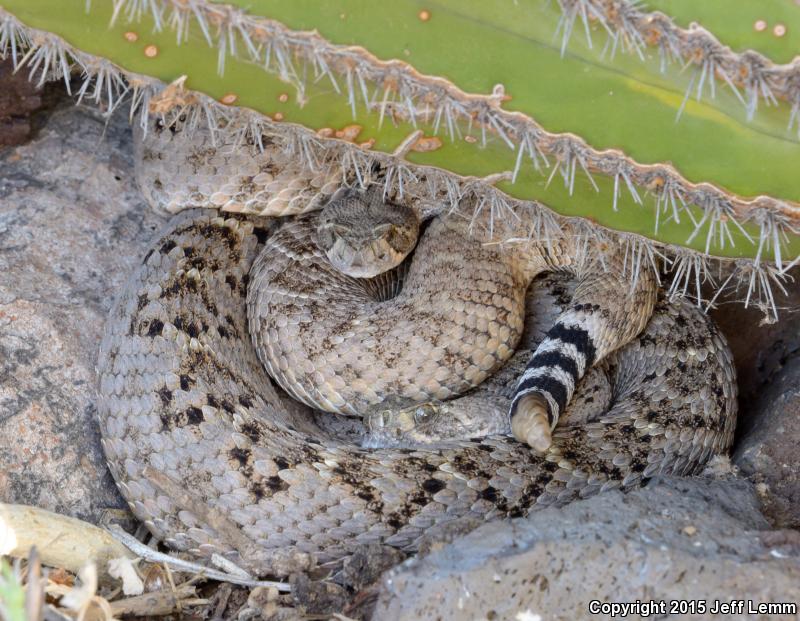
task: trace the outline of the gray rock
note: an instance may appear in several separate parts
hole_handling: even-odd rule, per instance
[[[743,474],[755,482],[762,498],[764,512],[775,526],[785,528],[800,528],[800,430],[800,356],[790,359],[764,390],[752,408],[753,423],[752,428],[737,446],[733,460]]]
[[[737,370],[740,409],[737,425],[737,438],[744,437],[756,424],[757,413],[753,407],[763,391],[788,361],[800,351],[800,294],[800,266],[787,271],[787,277],[783,284],[785,292],[777,287],[772,287],[779,314],[779,322],[765,322],[765,313],[753,303],[746,309],[743,302],[744,291],[738,290],[722,296],[726,302],[710,312],[711,316],[725,336],[732,351]],[[703,294],[710,300],[715,294],[713,287],[708,286]],[[731,273],[724,270],[720,277],[723,282]]]
[[[123,114],[107,125],[93,111],[68,105],[56,110],[33,142],[11,149],[0,150],[0,499],[7,502],[24,503],[95,521],[105,509],[125,507],[107,470],[99,442],[99,431],[93,404],[96,382],[95,365],[103,324],[116,290],[123,282],[146,243],[163,222],[146,207],[133,182],[131,136]]]
[[[507,619],[511,620],[608,618],[609,614],[590,615],[590,602],[665,602],[666,614],[649,618],[715,618],[710,612],[715,600],[751,600],[757,603],[782,602],[797,603],[800,593],[800,546],[790,537],[776,537],[759,511],[753,485],[741,480],[665,479],[628,494],[611,492],[558,509],[547,509],[520,520],[489,523],[420,560],[411,560],[384,575],[373,619]],[[671,602],[696,601],[694,612],[689,608],[669,616]],[[727,619],[747,618],[747,601],[742,614],[719,615]],[[696,607],[705,604],[705,613]],[[798,618],[796,613],[783,618]],[[626,618],[641,618],[637,613]]]
[[[38,87],[29,80],[27,72],[23,71],[15,73],[11,59],[0,60],[0,146],[21,144],[29,138],[32,130],[31,115],[42,106],[42,88]]]
[[[338,582],[355,591],[359,590],[376,582],[385,571],[395,566],[404,560],[406,556],[401,550],[387,546],[374,543],[360,546],[351,557],[345,559]]]
[[[296,605],[308,614],[332,614],[343,609],[347,601],[347,594],[344,587],[329,581],[314,581],[304,574],[297,574],[291,577],[292,596]]]

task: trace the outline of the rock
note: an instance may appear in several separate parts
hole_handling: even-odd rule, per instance
[[[610,492],[557,509],[545,509],[526,518],[487,524],[422,560],[411,560],[384,575],[373,619],[489,619],[506,620],[609,618],[609,611],[599,616],[590,613],[590,602],[665,602],[666,610],[649,618],[666,618],[671,605],[684,606],[680,601],[696,602],[674,612],[670,618],[747,618],[746,614],[710,615],[715,598],[725,602],[742,599],[757,603],[784,602],[796,604],[800,593],[800,547],[788,537],[766,540],[761,531],[769,526],[759,511],[754,487],[744,480],[664,479],[627,494]]]
[[[304,574],[296,574],[291,577],[292,591],[292,596],[296,605],[306,613],[313,615],[318,614],[333,614],[342,611],[347,603],[347,594],[344,587],[329,581],[314,581]]]
[[[93,403],[96,383],[95,364],[104,321],[115,293],[133,267],[145,245],[163,223],[143,202],[133,182],[131,137],[125,115],[119,114],[107,125],[95,112],[69,104],[54,111],[36,139],[24,146],[0,151],[0,314],[0,498],[7,502],[30,504],[96,522],[106,508],[126,507],[105,465]]]
[[[10,146],[24,143],[29,137],[32,130],[30,115],[42,105],[42,88],[38,87],[30,82],[26,71],[14,73],[11,58],[0,62],[0,146]]]
[[[753,426],[737,446],[733,458],[741,473],[756,483],[762,498],[764,512],[776,527],[789,528],[800,528],[800,418],[800,356],[789,360],[768,386],[764,389],[752,408]]]
[[[407,555],[395,548],[375,543],[361,546],[352,556],[344,560],[341,575],[337,581],[351,590],[357,591],[376,582],[383,572],[395,566],[404,560]]]
[[[62,81],[47,82],[42,86],[32,83],[28,78],[28,71],[24,70],[14,73],[12,59],[0,60],[0,147],[19,145],[25,143],[42,127],[51,111],[64,100],[64,85]]]
[[[779,315],[779,322],[765,322],[765,312],[752,303],[747,309],[742,302],[742,290],[730,295],[723,295],[725,302],[711,312],[711,316],[725,336],[733,354],[736,365],[740,408],[737,426],[737,439],[745,436],[755,425],[755,404],[762,392],[788,361],[800,351],[800,314],[792,310],[800,308],[800,268],[796,267],[787,272],[787,276],[783,283],[785,292],[776,286],[772,286]],[[704,291],[709,300],[716,293],[710,286]],[[731,273],[724,270],[720,277],[723,281]]]
[[[469,533],[485,523],[483,519],[472,517],[465,517],[431,527],[426,530],[420,542],[417,557],[424,557],[442,548],[456,539]]]

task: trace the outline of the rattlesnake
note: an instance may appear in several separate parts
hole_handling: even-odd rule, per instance
[[[623,275],[620,255],[614,249],[578,254],[576,235],[545,243],[521,243],[509,249],[478,244],[481,228],[457,215],[435,219],[423,234],[399,296],[382,302],[394,324],[382,324],[376,301],[390,296],[361,286],[361,300],[340,285],[324,284],[333,271],[313,239],[321,217],[312,213],[278,227],[275,221],[194,209],[181,212],[158,237],[121,292],[109,318],[100,353],[98,411],[108,464],[131,508],[156,536],[177,548],[204,555],[220,552],[258,573],[287,573],[308,553],[321,563],[348,555],[359,544],[377,542],[413,550],[427,529],[463,518],[523,515],[533,507],[561,503],[609,488],[632,486],[657,473],[694,473],[712,454],[724,451],[732,440],[736,402],[733,363],[723,338],[704,315],[686,303],[658,300],[651,274],[632,286]],[[272,384],[251,342],[245,301],[250,290],[250,323],[263,347],[260,353],[284,388],[307,403],[351,415],[375,407],[392,395],[414,401],[452,397],[479,383],[509,358],[523,331],[525,288],[538,272],[564,268],[579,276],[572,300],[540,345],[512,399],[512,407],[532,391],[556,422],[584,370],[633,338],[623,363],[618,361],[613,388],[621,407],[574,422],[568,411],[553,432],[552,444],[542,457],[508,436],[443,440],[434,446],[363,448],[326,416],[316,415]],[[158,152],[180,160],[176,137],[162,131],[162,147],[138,152],[146,186],[165,193],[181,176],[158,176]],[[192,140],[192,173],[202,179],[210,166],[218,174],[224,153]],[[368,320],[382,327],[382,338],[367,344],[368,353],[347,354],[349,333]],[[191,202],[220,204],[219,198],[194,186]],[[645,332],[635,339],[656,305],[657,313]],[[381,367],[389,356],[406,362]],[[252,163],[250,181],[264,171]],[[263,246],[271,253],[255,261]]]

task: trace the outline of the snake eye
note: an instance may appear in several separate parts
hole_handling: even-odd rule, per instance
[[[423,424],[429,422],[434,418],[435,414],[435,409],[428,405],[423,405],[416,408],[414,414],[414,419],[417,424]]]

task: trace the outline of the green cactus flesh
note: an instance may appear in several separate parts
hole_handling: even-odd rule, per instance
[[[710,31],[723,43],[740,52],[750,49],[758,51],[777,63],[790,63],[800,52],[800,6],[793,0],[647,0],[646,5],[647,9],[662,11],[683,27],[687,27],[694,21]]]
[[[657,56],[644,60],[618,52],[613,60],[599,55],[603,35],[594,24],[594,50],[576,31],[563,58],[555,36],[559,15],[557,7],[539,2],[503,3],[501,11],[496,4],[472,0],[369,2],[365,0],[317,1],[236,0],[230,3],[283,23],[295,30],[315,29],[334,44],[360,45],[382,59],[404,59],[423,74],[444,77],[466,92],[486,94],[499,82],[512,98],[502,108],[525,113],[551,132],[569,132],[580,136],[596,149],[618,149],[641,164],[670,162],[691,182],[710,182],[739,197],[772,196],[789,204],[800,203],[800,138],[787,130],[790,106],[785,101],[771,107],[760,106],[754,120],[747,121],[740,102],[729,89],[718,86],[715,99],[683,99],[692,74],[672,65],[661,74]],[[358,124],[363,127],[357,141],[375,140],[371,149],[390,153],[415,127],[401,120],[381,122],[377,112],[357,106],[355,119],[345,92],[337,93],[329,79],[307,80],[303,102],[300,106],[290,87],[276,76],[245,60],[226,59],[224,76],[217,75],[218,50],[209,46],[194,23],[188,40],[179,46],[172,31],[155,32],[149,15],[131,25],[122,19],[109,29],[112,2],[95,0],[87,14],[84,0],[1,0],[0,5],[29,27],[55,33],[79,50],[111,61],[126,70],[168,81],[187,74],[187,87],[220,99],[233,92],[236,104],[316,130]],[[662,212],[657,232],[654,199],[638,205],[626,189],[615,196],[615,179],[594,173],[592,181],[579,170],[571,192],[558,176],[550,182],[527,161],[514,183],[502,182],[497,185],[514,198],[540,201],[561,214],[586,218],[612,229],[637,233],[664,244],[681,246],[720,257],[773,257],[772,249],[758,249],[759,227],[754,223],[726,227],[730,235],[720,235],[719,221],[704,221],[700,207],[692,207],[695,222],[705,222],[700,231],[688,217],[666,222]],[[483,176],[515,169],[518,153],[495,135],[484,147],[479,127],[470,129],[477,141],[456,136],[452,141],[440,127],[441,148],[407,155],[412,163],[438,167],[462,175]],[[780,251],[784,260],[800,255],[800,239],[790,232]],[[144,48],[155,44],[159,54],[148,58]],[[134,31],[139,38],[131,43],[122,35]],[[423,123],[418,126],[429,136],[434,128]],[[343,76],[336,76],[340,90],[345,91]]]
[[[470,0],[405,1],[386,3],[352,0],[321,3],[315,0],[235,0],[229,3],[280,21],[295,30],[317,29],[325,38],[337,44],[360,45],[379,57],[405,59],[423,74],[445,76],[466,92],[488,93],[499,82],[513,98],[503,107],[530,115],[550,132],[575,132],[597,149],[618,148],[641,164],[672,160],[687,179],[715,183],[742,196],[766,194],[800,202],[800,179],[796,173],[800,141],[786,131],[789,113],[787,104],[768,109],[748,124],[741,105],[733,94],[719,87],[715,102],[689,100],[679,122],[675,120],[692,73],[673,66],[661,75],[656,57],[644,63],[634,56],[618,53],[612,62],[599,60],[597,50],[589,49],[584,38],[575,34],[563,59],[555,36],[559,14],[553,3],[534,2],[504,3],[501,11],[496,3]],[[417,18],[420,10],[429,10],[431,18],[424,22]],[[594,48],[602,44],[602,32],[595,32]]]

